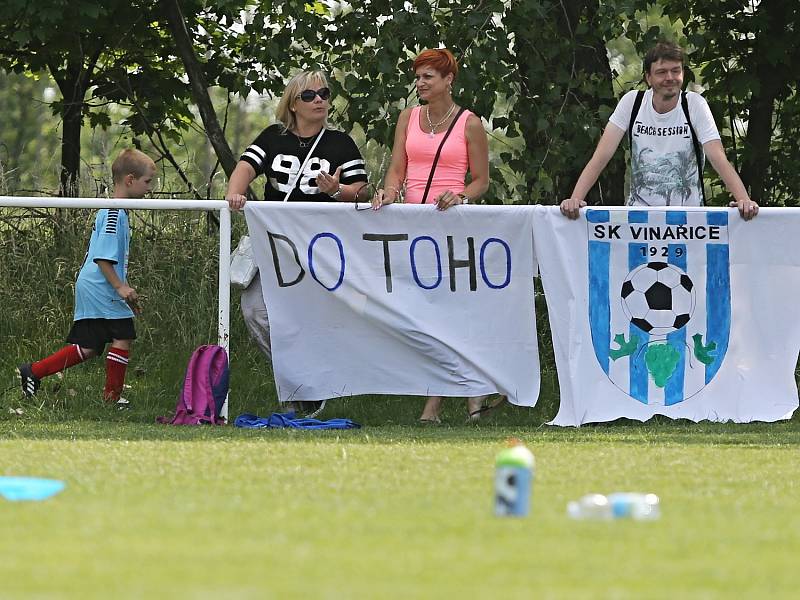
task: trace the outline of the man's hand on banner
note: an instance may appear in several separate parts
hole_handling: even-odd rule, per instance
[[[758,214],[759,206],[756,202],[748,198],[738,201],[731,201],[728,206],[738,208],[740,214],[745,220],[749,220],[753,218]]]
[[[580,208],[586,207],[586,201],[575,198],[569,198],[562,201],[560,205],[561,214],[571,219],[578,219],[580,212]]]

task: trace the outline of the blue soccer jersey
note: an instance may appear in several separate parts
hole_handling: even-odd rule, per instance
[[[130,229],[127,215],[124,209],[101,209],[97,213],[86,257],[76,283],[74,320],[95,318],[120,319],[134,317],[133,311],[108,282],[95,261],[102,259],[111,262],[117,275],[121,281],[126,282],[130,235]]]

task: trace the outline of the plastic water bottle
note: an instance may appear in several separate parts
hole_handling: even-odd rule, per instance
[[[623,518],[630,518],[636,520],[654,520],[660,518],[660,501],[658,496],[654,494],[620,492],[607,495],[595,494],[588,494],[576,501],[569,502],[567,506],[567,513],[572,519],[587,520],[609,520]]]
[[[610,520],[612,517],[612,511],[608,497],[602,494],[587,494],[578,500],[569,502],[567,506],[567,512],[570,517],[574,519],[585,520]]]
[[[529,513],[535,461],[532,452],[518,440],[510,440],[509,447],[499,452],[496,458],[495,485],[495,516],[503,516],[525,517]]]

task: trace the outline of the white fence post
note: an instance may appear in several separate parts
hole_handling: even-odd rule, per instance
[[[229,340],[230,334],[230,263],[231,241],[231,215],[230,210],[227,205],[220,209],[219,250],[218,283],[219,339],[218,344],[225,349],[230,360]],[[228,421],[228,398],[227,395],[219,415]]]

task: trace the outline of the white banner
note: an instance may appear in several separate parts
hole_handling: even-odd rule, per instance
[[[562,216],[557,207],[535,207],[534,238],[548,306],[561,393],[560,409],[552,424],[567,425],[607,421],[623,417],[645,421],[656,414],[699,421],[773,421],[790,417],[798,405],[795,369],[800,349],[800,325],[795,306],[800,293],[800,258],[795,239],[800,228],[800,210],[764,209],[754,221],[744,222],[735,210],[677,209],[587,209],[576,222]]]
[[[363,203],[357,211],[353,204],[249,202],[245,211],[270,319],[274,370],[279,400],[315,400],[371,393],[414,395],[473,396],[498,392],[507,395],[513,404],[534,406],[539,393],[539,368],[533,286],[535,267],[532,239],[532,210],[528,207],[457,206],[441,213],[432,205],[389,205],[376,212]]]

